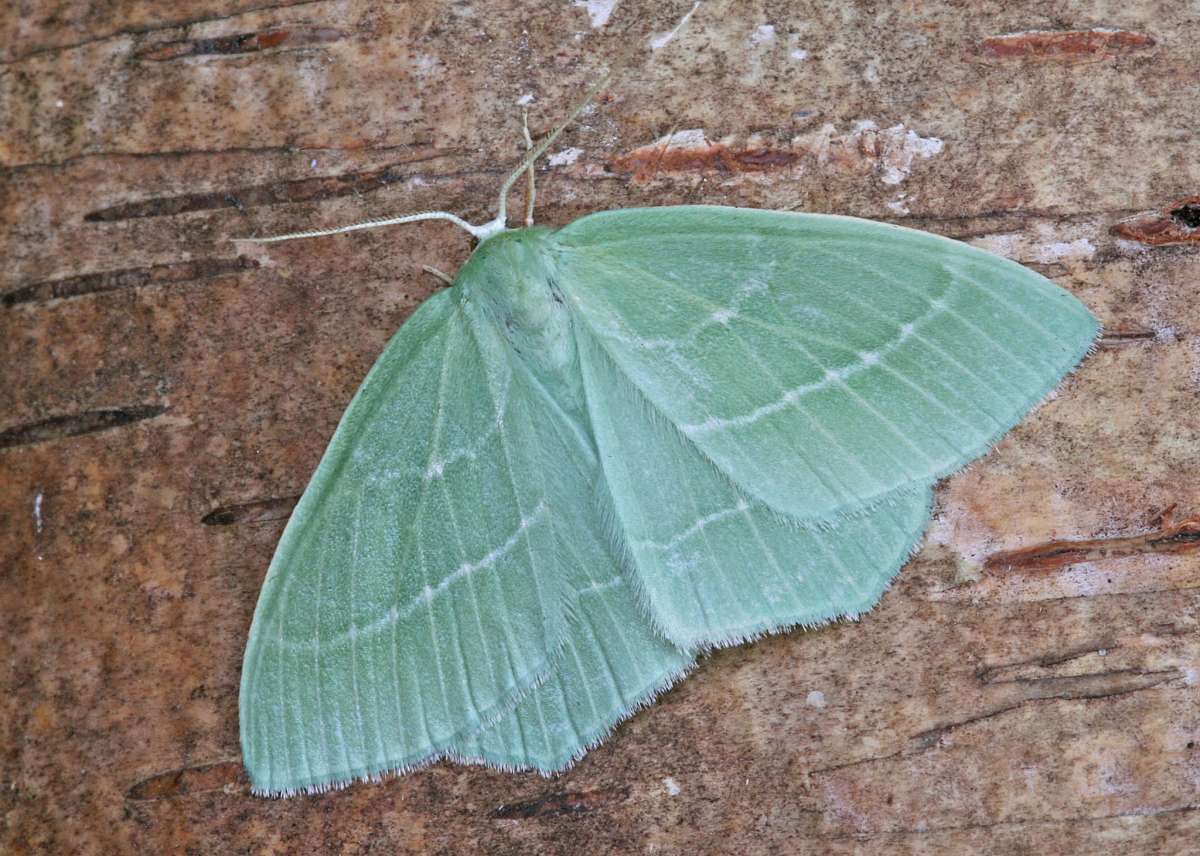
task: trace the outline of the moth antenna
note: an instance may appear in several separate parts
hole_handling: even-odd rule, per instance
[[[499,192],[498,211],[496,219],[480,228],[489,229],[488,236],[506,228],[507,218],[507,195],[515,183],[526,170],[531,170],[533,165],[565,129],[592,103],[596,96],[609,82],[612,76],[611,71],[602,76],[573,108],[567,118],[531,150],[504,182]]]
[[[528,228],[534,224],[533,217],[536,196],[535,173],[534,167],[531,163],[527,169],[528,181],[524,222],[524,226]],[[522,115],[522,129],[527,151],[532,151],[533,143],[528,126],[528,108],[523,106]]]
[[[441,219],[450,221],[481,241],[495,232],[487,230],[490,225],[474,226],[457,216],[448,212],[438,211],[428,211],[388,218],[377,218],[365,220],[354,224],[332,228],[299,232],[263,237],[232,238],[232,241],[264,244],[302,238],[319,237],[366,229],[426,220]]]
[[[428,211],[394,217],[369,219],[345,226],[262,237],[233,238],[232,241],[263,244],[303,238],[320,237],[373,228],[434,219],[448,220],[466,231],[480,241],[505,230],[507,226],[507,195],[522,173],[529,172],[529,197],[526,213],[526,225],[532,225],[532,211],[534,192],[533,165],[555,140],[592,102],[601,89],[608,84],[612,76],[611,71],[602,76],[573,108],[565,120],[561,123],[534,148],[528,130],[527,121],[523,121],[525,137],[529,148],[527,155],[505,181],[500,190],[497,215],[492,221],[476,226],[451,213],[442,211]]]

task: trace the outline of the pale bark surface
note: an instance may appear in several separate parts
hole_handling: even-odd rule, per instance
[[[941,485],[925,546],[864,620],[719,652],[567,774],[552,780],[447,765],[318,797],[271,802],[250,796],[238,759],[237,688],[249,619],[281,525],[359,381],[397,325],[439,284],[420,265],[454,271],[470,251],[465,235],[436,223],[251,249],[225,239],[440,207],[477,222],[491,216],[496,185],[521,152],[519,99],[529,95],[533,131],[544,133],[626,45],[666,39],[691,2],[251,2],[228,0],[71,4],[24,0],[0,19],[0,786],[0,850],[7,852],[819,853],[1162,854],[1194,852],[1200,832],[1200,249],[1200,164],[1194,135],[1200,108],[1200,19],[1183,2],[708,2],[654,58],[636,53],[593,111],[565,136],[542,174],[538,221],[554,226],[603,208],[700,202],[845,213],[899,222],[965,239],[1035,267],[1083,299],[1108,327],[1096,353],[986,458]]]

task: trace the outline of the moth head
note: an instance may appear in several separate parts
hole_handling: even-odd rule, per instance
[[[500,301],[507,305],[524,303],[529,300],[543,301],[550,297],[549,293],[553,262],[550,247],[551,230],[545,227],[536,226],[503,231],[482,241],[458,276],[461,282],[470,284],[471,290],[485,299]]]

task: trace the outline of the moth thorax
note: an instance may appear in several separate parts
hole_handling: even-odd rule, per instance
[[[555,282],[555,267],[550,230],[540,227],[503,232],[480,245],[464,270],[465,281],[482,300],[489,315],[519,355],[543,369],[558,370],[574,361],[574,348],[570,318],[563,298]]]

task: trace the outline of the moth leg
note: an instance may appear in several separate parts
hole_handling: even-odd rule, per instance
[[[534,224],[533,214],[536,193],[534,165],[531,161],[526,171],[528,182],[527,187],[524,226],[529,227]],[[527,151],[531,151],[533,147],[533,142],[528,127],[528,108],[522,108],[522,129]]]
[[[421,269],[439,279],[448,285],[453,285],[454,281],[451,277],[438,269],[424,264]]]

